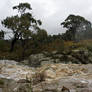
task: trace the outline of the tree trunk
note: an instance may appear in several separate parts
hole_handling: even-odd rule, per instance
[[[17,38],[14,38],[12,41],[10,51],[11,53],[14,49],[14,46],[17,40]]]

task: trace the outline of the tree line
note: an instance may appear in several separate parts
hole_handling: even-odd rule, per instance
[[[47,31],[46,30],[41,28],[40,26],[42,25],[42,21],[38,19],[34,18],[34,15],[33,17],[31,10],[32,12],[32,8],[30,4],[28,3],[21,3],[18,5],[13,7],[13,10],[17,10],[18,12],[17,14],[13,16],[7,17],[3,20],[1,22],[4,27],[8,29],[12,30],[13,36],[14,37],[10,39],[11,44],[10,47],[10,52],[13,52],[14,50],[15,45],[18,44],[20,45],[23,50],[22,52],[23,56],[25,55],[25,51],[29,48],[31,47],[36,48],[41,47],[42,45],[51,43],[57,41],[61,42],[62,43],[64,41],[78,41],[88,39],[92,39],[92,26],[91,22],[87,20],[83,17],[78,15],[74,15],[72,14],[67,17],[61,24],[62,27],[63,25],[63,28],[66,28],[66,32],[62,34],[54,35],[48,35]],[[1,31],[0,34],[0,39],[4,39],[4,31]],[[50,45],[46,45],[48,46]]]

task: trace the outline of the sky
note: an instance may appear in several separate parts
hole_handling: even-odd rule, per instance
[[[15,5],[17,5],[22,2],[26,2],[30,3],[32,8],[32,12],[33,16],[37,19],[40,19],[41,20],[43,24],[42,23],[42,28],[47,29],[45,30],[49,33],[47,34],[56,34],[65,32],[65,29],[62,28],[60,24],[62,22],[68,17],[68,15],[72,14],[79,15],[84,17],[88,20],[92,22],[92,0],[2,0],[0,3],[0,21],[8,16],[15,15],[16,13],[13,9],[12,11],[12,7]],[[1,26],[0,26],[1,28],[3,27]]]

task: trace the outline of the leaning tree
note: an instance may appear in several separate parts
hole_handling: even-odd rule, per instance
[[[28,3],[21,3],[18,5],[13,7],[13,9],[18,11],[18,14],[17,15],[8,17],[1,22],[4,26],[5,27],[12,30],[13,36],[12,42],[11,45],[11,49],[9,50],[13,51],[14,47],[15,44],[17,40],[20,40],[22,42],[22,46],[24,46],[23,42],[25,40],[23,39],[27,39],[31,38],[31,36],[34,30],[39,30],[40,29],[39,26],[43,23],[39,20],[37,20],[33,17],[31,12],[29,11],[32,10],[31,5]]]

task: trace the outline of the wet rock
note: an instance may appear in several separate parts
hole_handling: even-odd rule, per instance
[[[61,90],[61,92],[70,92],[70,90],[64,86],[63,87]]]
[[[36,67],[46,64],[61,63],[69,64],[69,63],[84,64],[92,63],[92,57],[91,59],[92,55],[92,52],[91,52],[86,49],[79,49],[75,48],[77,49],[66,51],[62,51],[62,53],[57,52],[59,51],[54,51],[51,53],[45,52],[38,54],[31,55],[29,58],[29,62],[30,66],[35,67]]]
[[[81,89],[76,89],[76,92],[92,92],[92,88],[79,88]]]
[[[0,92],[13,92],[13,90],[15,87],[16,82],[14,80],[10,79],[0,78],[0,79],[2,82],[0,85]]]
[[[39,84],[40,83],[44,81],[45,81],[45,77],[43,73],[36,72],[32,77],[32,81],[31,79],[33,85]]]
[[[30,66],[35,67],[36,67],[46,64],[50,64],[54,63],[54,59],[51,59],[51,57],[48,57],[42,53],[40,54],[31,55],[29,58],[29,62]]]
[[[53,51],[52,54],[54,54],[54,55],[58,53],[58,51]]]
[[[0,79],[0,91],[3,92],[29,92],[29,90],[33,90],[33,92],[59,92],[66,91],[61,88],[65,87],[69,89],[70,91],[71,92],[92,92],[92,64],[86,64],[88,65],[80,64],[60,64],[62,63],[56,64],[47,64],[37,68],[33,68],[26,66],[22,65],[14,64],[7,63],[7,67],[5,63],[5,66],[4,63],[0,63],[0,65],[3,65],[2,72],[0,73],[0,77],[5,77]],[[26,78],[31,79],[32,79],[32,81],[26,80]],[[68,57],[70,57],[69,55]]]
[[[60,59],[56,59],[55,62],[56,63],[60,63]]]
[[[29,65],[29,64],[28,60],[24,60],[20,62],[25,65]]]
[[[44,71],[45,80],[54,79],[56,76],[56,74],[53,69],[48,69]]]
[[[30,66],[35,67],[40,66],[41,62],[39,59],[44,58],[44,55],[42,54],[39,54],[35,55],[31,55],[29,58],[29,62]]]
[[[62,58],[64,56],[61,54],[57,54],[53,57],[56,57],[58,59]]]
[[[12,91],[15,92],[32,92],[32,91],[31,87],[29,83],[22,83],[20,84],[16,84],[19,86],[15,86],[17,87]]]
[[[0,92],[3,92],[2,88],[0,88]]]

